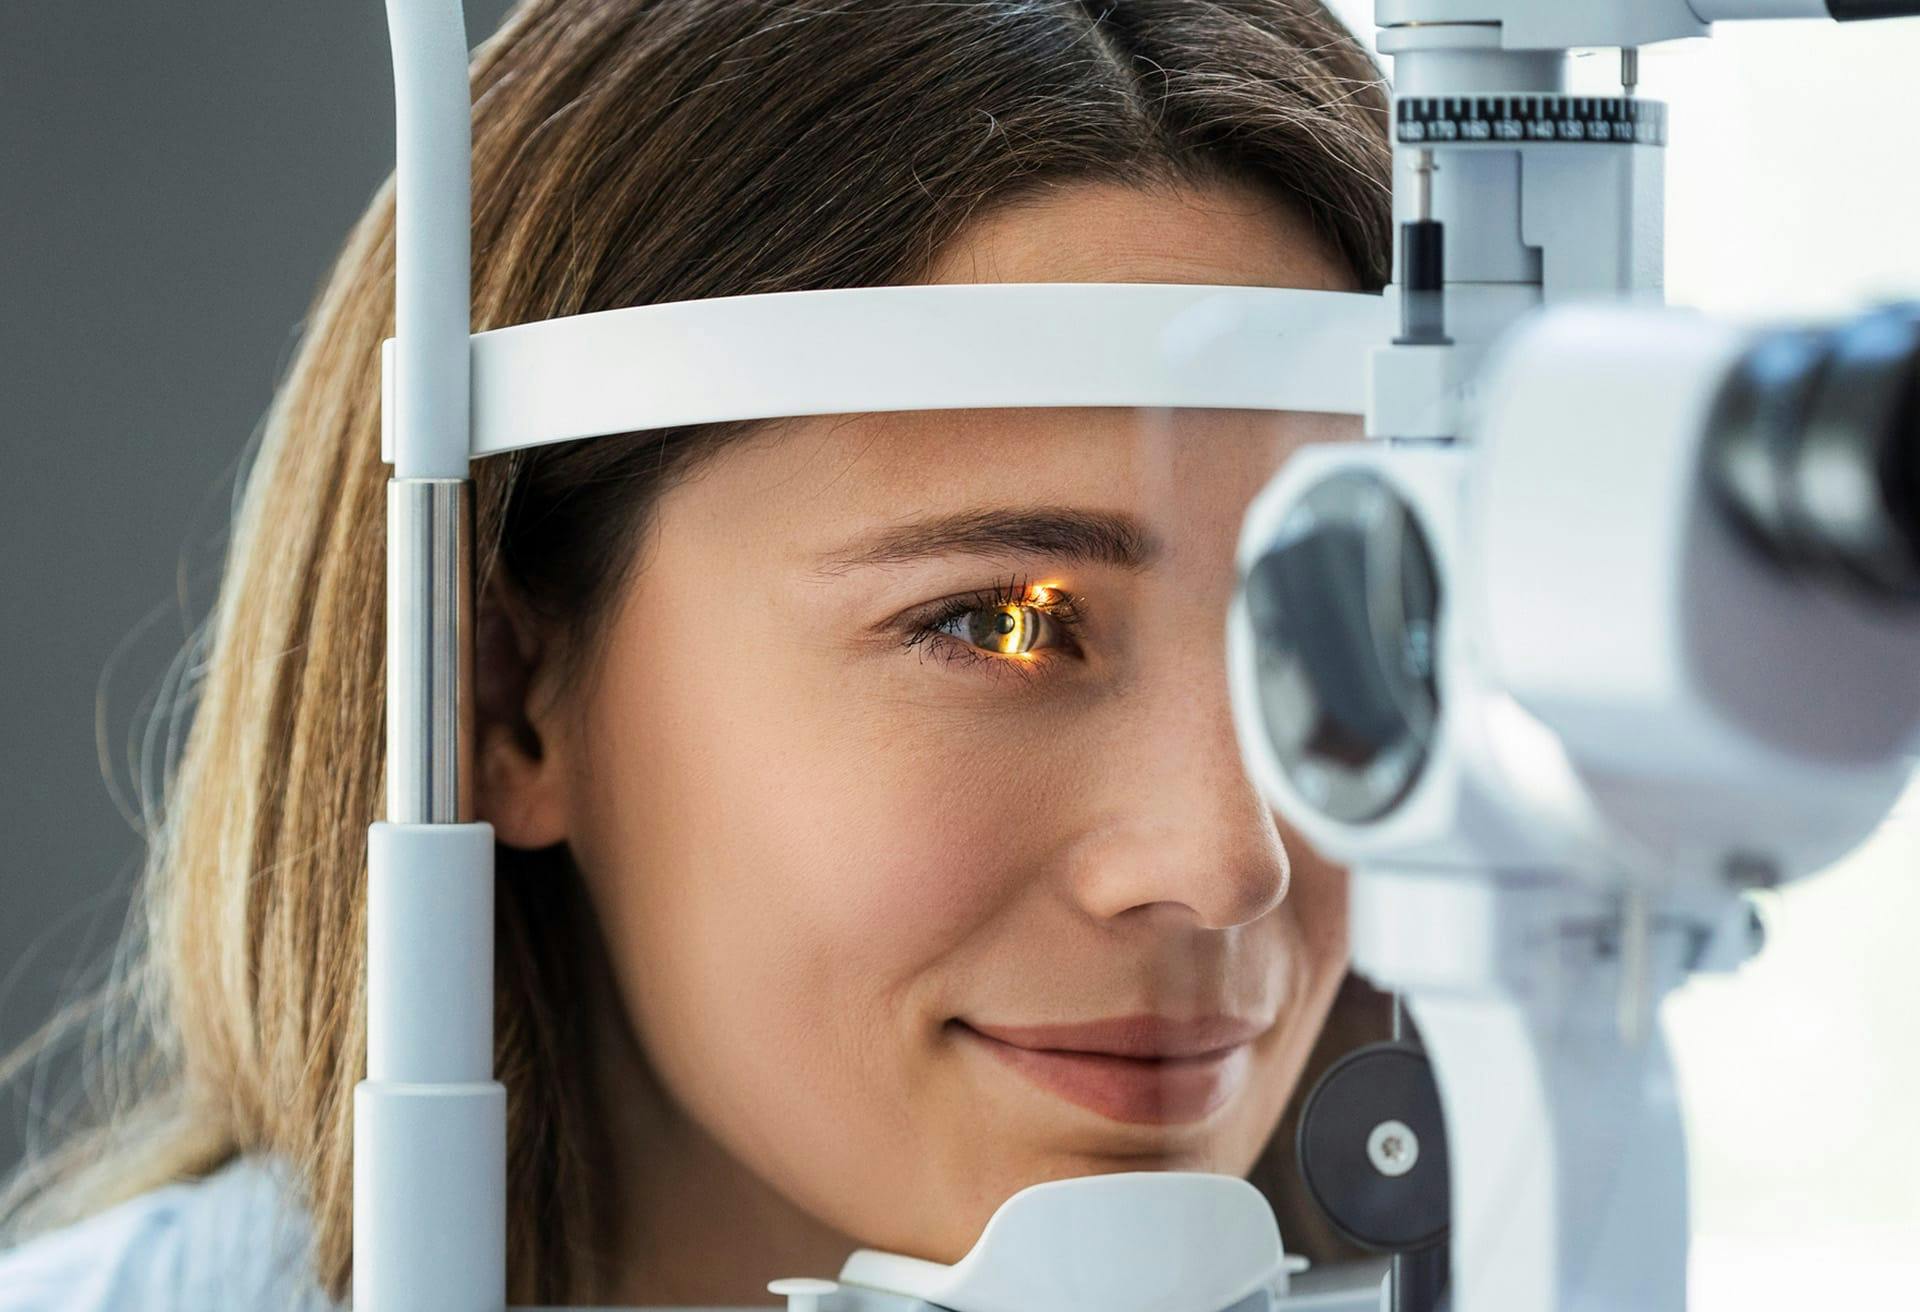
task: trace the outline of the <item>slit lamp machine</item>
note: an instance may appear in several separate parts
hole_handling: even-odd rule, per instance
[[[1757,946],[1746,892],[1810,874],[1857,845],[1892,807],[1920,746],[1920,305],[1883,305],[1823,324],[1737,325],[1662,306],[1664,105],[1634,96],[1640,47],[1708,34],[1713,22],[1813,17],[1858,21],[1920,12],[1901,0],[1376,0],[1380,52],[1394,58],[1396,280],[1383,297],[1273,288],[1093,284],[876,287],[651,305],[469,332],[470,92],[459,0],[387,0],[397,92],[397,329],[384,348],[383,456],[393,466],[388,505],[388,815],[369,832],[368,1076],[356,1091],[353,1298],[361,1312],[495,1312],[505,1306],[505,1092],[492,1071],[493,837],[470,813],[473,652],[469,461],[542,443],[711,421],[874,411],[1023,406],[1206,407],[1364,414],[1369,442],[1308,447],[1292,457],[1247,512],[1238,549],[1239,591],[1224,624],[1236,729],[1250,776],[1319,851],[1350,868],[1353,966],[1398,999],[1408,1032],[1337,1065],[1306,1102],[1299,1144],[1309,1191],[1340,1229],[1384,1255],[1357,1274],[1299,1269],[1254,1187],[1226,1175],[1129,1173],[1041,1183],[1008,1199],[957,1265],[862,1250],[835,1275],[774,1282],[794,1312],[1413,1312],[1666,1312],[1684,1307],[1688,1222],[1684,1128],[1653,1008],[1690,973],[1731,968]],[[1619,48],[1620,94],[1569,94],[1569,50]]]

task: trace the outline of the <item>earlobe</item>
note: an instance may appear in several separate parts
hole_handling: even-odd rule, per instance
[[[498,841],[517,848],[538,849],[566,840],[568,828],[564,789],[567,743],[559,730],[559,716],[538,713],[532,702],[547,649],[529,617],[497,588],[477,606],[475,666],[475,817],[493,824]]]

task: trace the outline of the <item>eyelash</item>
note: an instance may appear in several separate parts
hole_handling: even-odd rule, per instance
[[[1078,646],[1033,648],[1025,660],[994,654],[942,630],[954,620],[979,612],[1018,606],[1045,614],[1067,638],[1073,638],[1085,620],[1081,601],[1075,596],[1049,584],[1049,601],[1036,601],[1030,579],[1014,576],[985,590],[945,600],[913,620],[903,645],[909,648],[920,647],[944,660],[989,666],[1030,679],[1041,666]]]

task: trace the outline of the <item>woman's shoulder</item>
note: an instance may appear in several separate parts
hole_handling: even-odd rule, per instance
[[[72,1225],[39,1235],[0,1256],[0,1312],[198,1312],[202,1309],[286,1309],[313,1312],[334,1307],[314,1284],[308,1261],[309,1226],[278,1165],[265,1158],[242,1158],[201,1180],[161,1187]]]

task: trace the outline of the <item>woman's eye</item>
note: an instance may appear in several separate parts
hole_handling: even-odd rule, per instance
[[[949,599],[907,623],[905,645],[936,653],[946,659],[976,662],[1006,671],[1027,672],[1057,657],[1077,653],[1083,614],[1078,598],[1053,584],[1033,584],[1014,579],[967,597]]]
[[[955,616],[934,626],[934,631],[946,634],[986,651],[1002,655],[1021,655],[1043,647],[1058,645],[1060,634],[1059,622],[1047,611],[1031,605],[1008,604],[987,608],[977,608]]]

